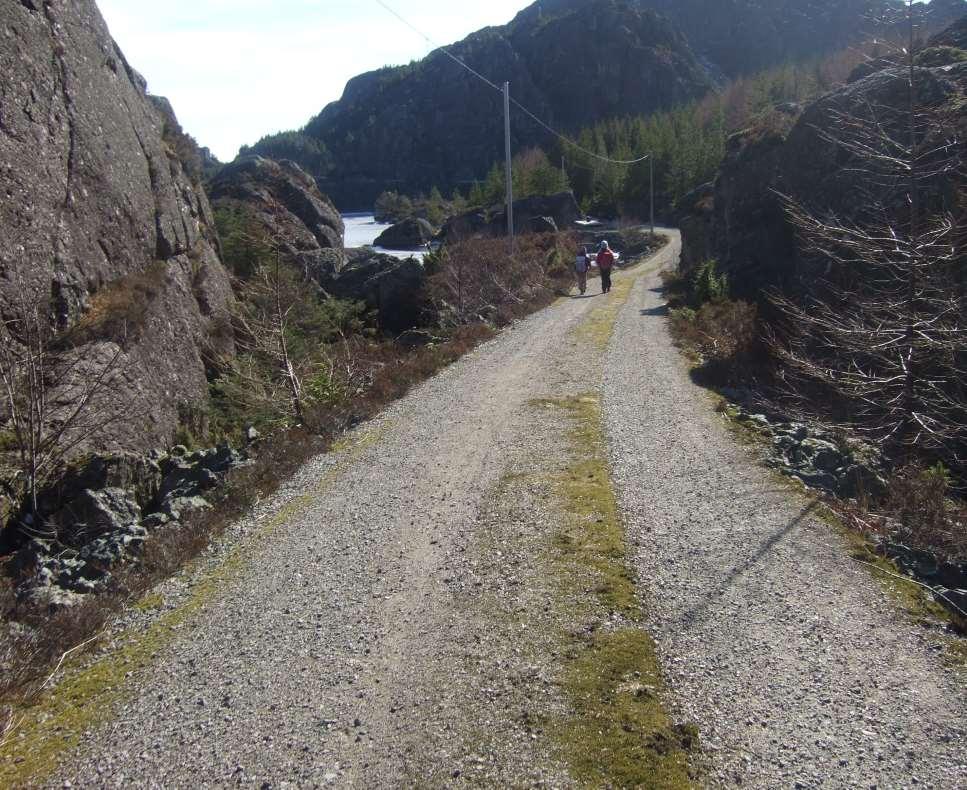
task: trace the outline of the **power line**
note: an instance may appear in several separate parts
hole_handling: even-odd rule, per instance
[[[585,148],[570,138],[556,130],[511,96],[510,102],[548,132],[575,149],[591,157],[610,164],[621,165],[632,165],[646,161],[651,157],[651,153],[632,160],[624,160],[612,159]],[[447,47],[439,45],[423,32],[413,25],[392,8],[383,0],[374,1],[422,38],[431,46],[441,51],[448,57],[494,90],[503,93],[503,89],[471,67],[461,59],[449,51]]]

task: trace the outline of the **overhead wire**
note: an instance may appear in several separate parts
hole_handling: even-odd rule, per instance
[[[652,154],[647,154],[638,158],[630,160],[614,159],[597,153],[584,147],[545,122],[511,95],[509,100],[514,106],[547,131],[571,147],[597,160],[616,165],[634,165],[648,160]],[[431,46],[442,52],[449,58],[490,87],[502,94],[504,89],[471,67],[460,58],[452,53],[447,47],[438,44],[426,34],[411,23],[391,7],[383,0],[373,0],[381,7],[422,38]]]

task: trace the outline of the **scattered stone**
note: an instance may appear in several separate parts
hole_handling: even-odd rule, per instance
[[[164,503],[162,512],[172,520],[176,521],[180,521],[195,511],[206,510],[211,508],[211,504],[203,498],[198,496],[190,497],[178,497],[168,500]]]
[[[737,421],[755,430],[765,437],[771,437],[773,451],[765,464],[787,476],[797,478],[809,487],[824,490],[841,497],[854,498],[861,491],[876,495],[885,490],[882,460],[876,448],[858,441],[847,442],[830,435],[827,431],[800,423],[776,419],[761,413],[750,413],[741,407],[733,406],[731,411]]]

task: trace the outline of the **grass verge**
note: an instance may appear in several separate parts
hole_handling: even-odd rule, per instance
[[[566,638],[568,660],[560,680],[568,702],[568,712],[549,724],[561,758],[581,783],[597,787],[683,788],[691,786],[690,752],[698,746],[698,733],[692,726],[676,725],[662,703],[665,688],[653,640],[640,623],[641,611],[633,574],[628,565],[627,540],[611,482],[598,397],[587,395],[567,399],[536,401],[534,406],[563,410],[571,424],[571,457],[554,482],[564,511],[563,524],[553,543],[552,563],[559,581],[559,606],[569,615],[565,620],[591,622],[586,632]]]

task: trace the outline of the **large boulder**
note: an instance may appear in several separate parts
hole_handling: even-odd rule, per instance
[[[295,163],[287,160],[277,161],[259,156],[246,156],[223,167],[210,185],[210,197],[215,207],[241,208],[267,238],[280,245],[286,260],[306,271],[314,271],[329,264],[332,250],[339,251],[343,248],[344,224],[340,215],[330,200],[320,192],[314,180]]]
[[[546,232],[553,226],[560,228],[572,228],[575,222],[583,217],[572,192],[565,191],[551,195],[533,196],[513,201],[515,227],[520,232]],[[449,219],[440,234],[448,243],[475,237],[497,237],[506,233],[506,209],[503,205],[484,210],[475,210]]]
[[[415,249],[424,247],[436,234],[435,228],[426,220],[421,218],[409,218],[393,225],[382,233],[374,242],[374,246],[390,249]]]
[[[78,547],[85,545],[94,537],[104,534],[122,531],[140,523],[142,513],[141,508],[131,493],[121,488],[106,488],[99,490],[83,490],[59,515],[58,536],[62,544]]]
[[[323,279],[321,284],[326,293],[336,298],[363,302],[371,309],[377,311],[380,325],[384,330],[399,333],[418,325],[424,305],[423,292],[425,272],[421,262],[415,258],[400,259],[365,249],[347,251],[348,259],[344,267]]]
[[[207,398],[204,356],[213,348],[231,354],[231,338],[212,331],[225,320],[231,296],[230,281],[219,260],[211,210],[201,183],[197,146],[179,127],[168,105],[148,97],[145,80],[132,69],[109,32],[93,0],[45,2],[26,1],[0,3],[0,72],[4,75],[0,97],[0,269],[0,316],[10,319],[23,299],[50,305],[51,317],[62,328],[87,325],[77,337],[81,347],[81,370],[91,376],[122,347],[117,376],[99,406],[110,410],[127,403],[130,414],[87,442],[87,446],[143,450],[167,441],[177,426],[179,404]]]

